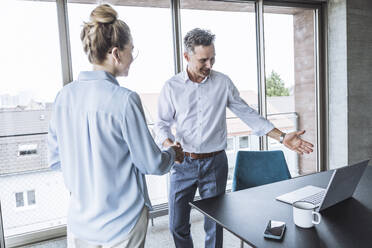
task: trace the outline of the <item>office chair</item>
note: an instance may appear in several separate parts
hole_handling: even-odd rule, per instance
[[[238,151],[237,156],[234,172],[233,178],[232,191],[236,191],[253,187],[259,186],[284,180],[291,178],[284,155],[282,151]]]
[[[233,178],[232,191],[236,191],[253,187],[276,182],[284,180],[291,178],[284,155],[282,151],[238,151],[236,161]],[[245,243],[241,239],[241,243],[240,247],[243,248]]]

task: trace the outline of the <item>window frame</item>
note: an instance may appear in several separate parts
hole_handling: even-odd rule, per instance
[[[326,169],[328,158],[327,154],[328,146],[328,122],[327,118],[328,114],[327,97],[328,90],[326,58],[327,50],[326,38],[327,22],[327,17],[325,11],[327,4],[324,0],[315,0],[311,1],[299,0],[273,0],[269,1],[259,0],[248,0],[244,2],[251,2],[255,3],[256,24],[258,87],[259,94],[258,111],[262,116],[267,117],[266,107],[264,59],[263,14],[264,6],[281,6],[311,8],[315,10],[316,42],[316,58],[317,64],[316,68],[317,82],[317,122],[318,152],[317,171],[322,171]],[[56,0],[58,22],[61,54],[61,58],[63,85],[67,84],[73,80],[70,41],[68,23],[67,0]],[[60,237],[66,236],[66,225],[62,225],[45,230],[42,230],[13,237],[9,237],[5,239],[8,248],[52,239]],[[172,21],[174,63],[175,73],[182,71],[182,40],[180,26],[180,0],[170,0],[171,4],[170,8]],[[260,137],[260,150],[267,150],[267,137]],[[164,211],[163,208],[157,211]],[[0,222],[1,220],[1,210],[0,212]],[[157,216],[155,212],[152,216]],[[92,4],[96,2],[92,0]],[[229,0],[224,1],[229,3]]]

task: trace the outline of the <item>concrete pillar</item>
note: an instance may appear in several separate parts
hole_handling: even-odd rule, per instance
[[[333,169],[336,165],[341,166],[347,164],[348,158],[348,145],[347,102],[347,54],[346,9],[346,0],[330,0],[328,3],[328,68],[329,72],[328,76],[329,82],[329,151],[329,167]]]
[[[347,40],[348,46],[347,55],[348,77],[348,111],[349,115],[348,122],[349,135],[348,150],[348,162],[353,163],[368,158],[372,158],[372,67],[372,1],[368,0],[348,0],[347,5]]]
[[[328,0],[328,25],[329,97],[329,166],[331,169],[351,164],[364,159],[372,157],[372,54],[372,1],[366,0]]]

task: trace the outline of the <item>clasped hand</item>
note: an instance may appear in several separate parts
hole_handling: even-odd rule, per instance
[[[178,163],[182,163],[184,159],[184,154],[183,149],[180,143],[177,142],[176,145],[172,145],[171,147],[175,150],[176,154],[175,162]]]

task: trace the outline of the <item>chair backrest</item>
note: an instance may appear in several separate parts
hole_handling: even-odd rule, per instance
[[[289,179],[291,178],[284,155],[282,151],[238,151],[234,172],[233,180],[232,191],[236,191],[248,188],[262,185]]]
[[[4,232],[3,225],[2,216],[1,205],[1,201],[0,204],[0,248],[5,248],[5,243]]]

